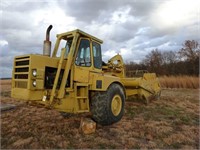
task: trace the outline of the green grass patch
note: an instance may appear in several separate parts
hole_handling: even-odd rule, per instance
[[[171,122],[172,124],[176,124],[176,125],[180,124],[191,125],[198,125],[199,121],[199,116],[191,113],[186,112],[183,108],[179,108],[166,106],[162,106],[148,107],[142,105],[142,106],[131,106],[127,108],[127,110],[126,115],[129,117],[134,117],[140,114],[142,114],[143,117],[146,121],[151,120],[160,121],[167,120]]]
[[[134,117],[139,114],[143,113],[147,110],[145,106],[136,106],[138,107],[134,106],[129,106],[131,107],[127,107],[126,115],[129,117]]]

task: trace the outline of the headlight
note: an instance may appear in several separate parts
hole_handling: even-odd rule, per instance
[[[34,80],[32,84],[35,88],[36,86],[36,81]]]
[[[32,74],[35,78],[37,74],[37,70],[35,69],[33,69]]]

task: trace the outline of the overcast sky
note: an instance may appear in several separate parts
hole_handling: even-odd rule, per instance
[[[0,78],[5,77],[11,77],[13,60],[14,56],[33,53],[42,54],[43,42],[45,35],[46,29],[51,23],[53,27],[51,35],[52,46],[54,46],[56,38],[56,34],[79,28],[103,40],[104,42],[102,48],[104,61],[118,53],[120,53],[123,57],[125,62],[131,61],[138,62],[142,60],[150,51],[156,48],[162,51],[171,50],[179,50],[185,40],[195,40],[200,41],[200,0],[58,0],[0,0]]]

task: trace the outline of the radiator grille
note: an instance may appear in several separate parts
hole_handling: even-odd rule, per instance
[[[27,88],[27,81],[15,81],[15,87],[20,88]]]
[[[14,71],[14,76],[13,76],[15,80],[15,87],[18,88],[27,88],[28,86],[29,70],[30,56],[24,56],[26,57],[21,57],[15,58],[15,63],[14,61],[15,66]]]

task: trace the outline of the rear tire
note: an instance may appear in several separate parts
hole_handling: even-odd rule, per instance
[[[117,84],[112,84],[108,89],[106,92],[96,92],[93,96],[91,100],[91,104],[90,107],[92,115],[93,120],[102,125],[109,125],[119,121],[122,117],[124,113],[125,94],[121,86]]]

